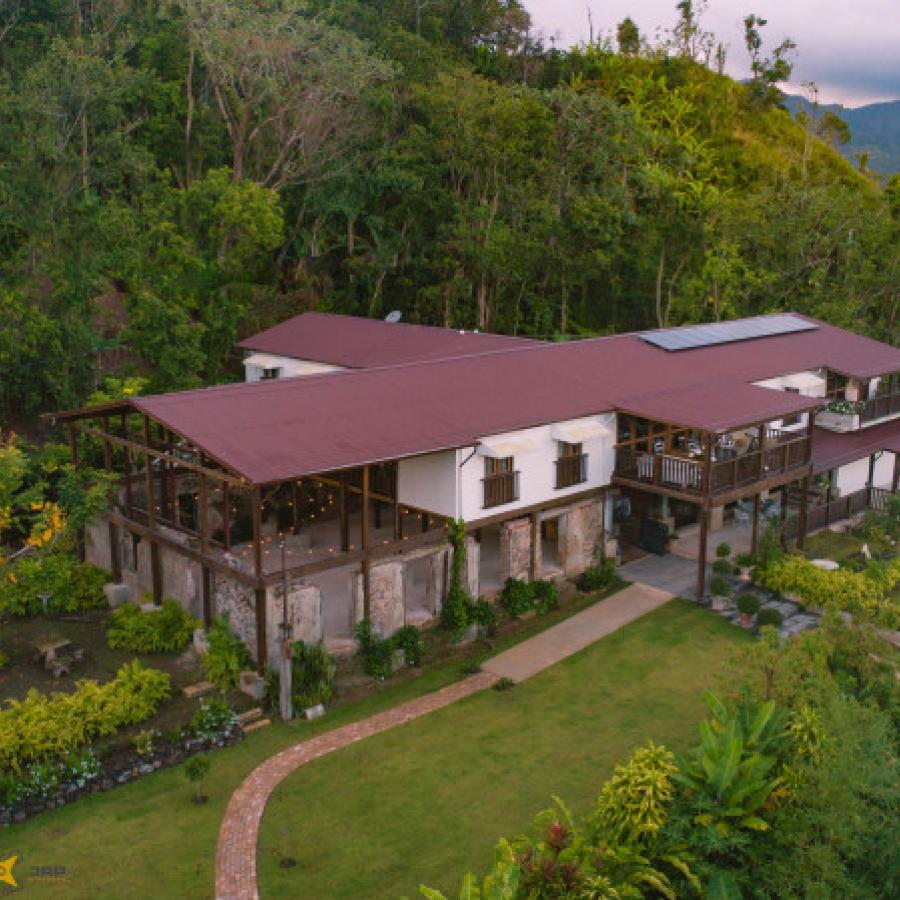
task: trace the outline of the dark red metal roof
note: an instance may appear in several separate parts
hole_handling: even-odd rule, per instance
[[[380,320],[314,312],[306,312],[239,342],[239,348],[299,359],[303,359],[351,368],[368,368],[393,364],[446,358],[531,345],[537,342],[524,338],[403,323],[390,323]]]
[[[497,341],[500,349],[454,357],[304,377],[234,385],[134,399],[134,406],[166,425],[251,482],[260,484],[449,448],[469,446],[487,435],[619,409],[701,430],[723,431],[809,409],[817,400],[748,384],[769,377],[826,367],[859,377],[900,370],[899,350],[821,323],[815,330],[707,348],[670,352],[655,347],[633,334],[554,344],[469,334],[473,342]],[[328,342],[346,325],[357,365],[364,365],[358,320],[311,313],[299,318],[308,322],[327,321]],[[362,321],[395,334],[417,334],[427,342],[433,329]],[[336,361],[336,347],[317,357]],[[439,353],[436,344],[421,352]],[[267,352],[281,352],[268,343]]]
[[[819,474],[860,459],[879,451],[888,451],[900,453],[900,419],[878,425],[856,432],[843,434],[816,427],[814,430],[812,456],[813,474]]]

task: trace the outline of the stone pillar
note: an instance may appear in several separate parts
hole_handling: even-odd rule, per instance
[[[502,523],[500,527],[500,569],[501,581],[509,577],[525,581],[529,580],[531,565],[531,523],[529,518],[519,518]]]
[[[604,504],[602,499],[586,501],[572,506],[564,516],[560,518],[561,548],[561,556],[564,572],[567,577],[579,575],[594,562],[595,552],[603,535],[603,524]]]
[[[481,547],[473,536],[466,536],[466,572],[463,574],[465,585],[469,593],[473,598],[477,598],[480,593],[480,555]]]
[[[449,550],[445,548],[426,557],[426,606],[436,618],[441,614],[443,602],[445,567],[449,565]]]
[[[404,563],[400,561],[392,561],[373,565],[370,570],[370,606],[373,631],[383,637],[388,637],[401,628],[404,623]]]
[[[713,507],[709,510],[709,530],[712,531],[718,530],[722,528],[724,523],[724,505]]]
[[[302,641],[307,644],[316,643],[323,638],[323,627],[321,591],[317,586],[298,581],[288,584],[288,620],[292,626],[291,641]],[[281,625],[284,614],[281,585],[269,586],[267,597],[267,646],[270,665],[275,666],[281,657]]]

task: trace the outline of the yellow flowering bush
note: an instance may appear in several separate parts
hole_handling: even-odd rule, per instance
[[[112,734],[119,728],[144,721],[156,712],[161,702],[170,695],[170,680],[168,674],[152,669],[146,669],[136,660],[121,667],[112,681],[102,684],[92,680],[80,680],[72,693],[55,692],[48,695],[32,689],[23,701],[9,700],[6,708],[0,711],[0,771],[21,772],[28,764],[57,758],[85,746],[98,737]]]

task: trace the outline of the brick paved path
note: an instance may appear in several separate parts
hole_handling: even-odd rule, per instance
[[[499,678],[494,673],[482,672],[429,694],[367,718],[333,730],[288,748],[265,761],[250,774],[235,792],[229,802],[220,831],[216,857],[216,897],[223,900],[257,900],[256,854],[259,826],[268,798],[281,781],[302,765],[355,742],[403,724],[491,686]]]

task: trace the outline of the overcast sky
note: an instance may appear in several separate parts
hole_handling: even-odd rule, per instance
[[[799,53],[791,83],[802,94],[801,81],[816,81],[822,102],[841,102],[850,107],[882,100],[900,99],[900,0],[711,0],[703,21],[706,30],[712,31],[729,46],[728,72],[740,78],[747,75],[747,56],[743,41],[743,16],[752,12],[769,20],[763,32],[767,51],[789,35],[798,45]],[[676,21],[676,0],[524,0],[537,29],[549,37],[555,35],[565,47],[588,39],[588,8],[592,12],[595,34],[614,31],[615,25],[630,14],[642,32],[652,38],[658,25],[668,28]]]

